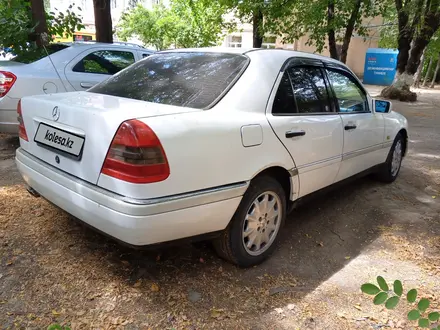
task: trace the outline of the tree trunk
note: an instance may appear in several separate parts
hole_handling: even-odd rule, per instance
[[[360,9],[361,4],[362,0],[356,0],[349,19],[346,29],[345,33],[341,50],[340,61],[344,63],[346,63],[348,51],[349,46],[354,29],[356,21],[359,15]]]
[[[44,0],[31,0],[31,6],[32,20],[34,24],[36,24],[34,35],[36,43],[39,48],[48,43],[48,29],[46,20],[46,16],[44,6]],[[47,38],[42,38],[43,34],[46,34]]]
[[[328,39],[329,50],[331,58],[339,60],[339,56],[336,44],[336,40],[335,31],[333,26],[334,16],[334,0],[329,0],[328,5],[327,19]]]
[[[430,74],[432,67],[433,63],[433,59],[431,58],[430,58],[428,66],[424,79],[422,86],[423,87],[425,87],[429,79]]]
[[[404,8],[403,9],[402,0],[395,0],[395,4],[398,16],[398,51],[399,51],[397,59],[397,73],[402,74],[405,70],[406,63],[409,57],[409,53],[411,41],[408,26],[409,19],[408,14]]]
[[[397,59],[397,67],[396,67],[398,74],[404,73],[409,57],[409,53],[411,49],[411,43],[417,26],[420,20],[420,16],[422,15],[424,0],[417,0],[415,12],[410,26],[409,21],[408,6],[411,5],[410,1],[405,1],[405,6],[403,6],[402,0],[395,0],[395,4],[398,16],[398,47],[399,53]]]
[[[395,0],[398,17],[398,29],[399,33],[398,42],[398,48],[399,52],[397,64],[397,74],[395,80],[392,85],[385,88],[381,93],[382,96],[403,101],[417,101],[417,94],[410,91],[410,86],[414,80],[414,76],[420,64],[420,59],[424,50],[432,37],[439,27],[440,23],[440,12],[438,9],[440,4],[440,0],[415,0],[415,5],[409,0],[405,0],[404,4],[401,0]],[[411,25],[409,25],[409,13],[412,13],[413,19]],[[414,33],[417,33],[416,37],[413,41]],[[419,30],[420,22],[422,22],[422,26]],[[429,75],[428,71],[424,83]]]
[[[111,11],[110,0],[93,0],[94,8],[95,21],[96,37],[96,41],[100,42],[109,43],[113,43],[113,36],[111,15]]]
[[[440,12],[438,7],[440,6],[440,0],[427,0],[422,28],[421,29],[414,41],[413,47],[411,49],[410,53],[410,57],[407,64],[405,69],[407,73],[411,74],[415,73],[418,67],[420,62],[420,58],[422,53],[430,41],[432,37],[440,27]]]
[[[438,73],[440,69],[440,52],[439,54],[436,67],[434,73],[431,83],[429,87],[431,88],[435,88],[434,87]]]
[[[261,10],[262,9],[256,9],[253,13],[252,21],[253,27],[253,47],[256,48],[261,48],[263,41],[263,36],[261,33],[261,26],[263,23],[263,14]]]
[[[415,72],[413,87],[417,88],[419,87],[422,74],[424,63],[425,57],[424,53],[425,53],[424,51],[421,57],[419,66],[416,73]]]

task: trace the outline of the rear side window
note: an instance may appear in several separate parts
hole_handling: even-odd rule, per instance
[[[87,55],[75,65],[72,71],[76,72],[91,73],[102,74],[106,74],[113,75],[132,64],[135,62],[134,56],[132,52],[122,51],[104,50],[96,51]]]
[[[291,78],[293,88],[298,111],[298,113],[311,113],[330,112],[328,96],[323,74],[320,68],[314,67],[294,67],[288,70]]]
[[[284,73],[276,94],[273,106],[272,113],[280,115],[293,114],[316,114],[330,112],[329,99],[323,73],[319,67],[306,66],[302,67],[295,66],[290,68]]]
[[[207,108],[228,89],[248,64],[248,58],[242,55],[234,54],[191,52],[177,52],[175,53],[165,53],[152,55],[143,60],[136,63],[127,69],[90,89],[89,92],[104,94],[128,98],[163,104],[190,107],[201,109]]]
[[[288,73],[284,72],[274,100],[272,113],[282,115],[296,113],[296,109],[295,100],[292,87]]]
[[[51,55],[61,50],[68,48],[70,46],[63,44],[59,43],[55,43],[47,46],[46,45],[46,50],[41,48],[37,49],[33,49],[19,55],[18,55],[10,61],[18,62],[26,64],[29,64],[37,61],[47,56],[47,54]]]

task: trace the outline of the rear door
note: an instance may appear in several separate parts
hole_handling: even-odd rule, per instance
[[[358,173],[384,161],[382,144],[384,137],[384,124],[383,115],[374,113],[371,108],[372,100],[358,80],[344,67],[326,67],[326,72],[334,95],[335,105],[343,123],[344,132],[343,156],[340,170],[337,177],[337,181],[342,180]]]
[[[300,185],[300,197],[310,193],[333,183],[339,169],[342,152],[343,137],[341,117],[335,112],[334,105],[330,101],[322,63],[314,60],[295,58],[280,75],[272,96],[267,114],[270,124],[280,140],[291,154],[298,170]]]
[[[84,52],[78,56],[65,67],[65,74],[69,82],[75,90],[79,91],[86,90],[92,87],[96,84],[106,79],[132,64],[136,61],[135,55],[133,51],[128,49],[116,49],[94,48]]]

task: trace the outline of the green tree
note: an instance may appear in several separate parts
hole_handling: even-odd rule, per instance
[[[76,30],[82,29],[81,18],[72,11],[73,5],[69,7],[65,13],[57,11],[55,12],[48,12],[49,8],[44,12],[44,16],[47,23],[47,28],[37,31],[36,28],[39,23],[33,17],[31,7],[31,2],[26,0],[11,0],[0,2],[0,24],[1,28],[0,39],[0,45],[13,48],[14,53],[19,54],[25,54],[31,49],[41,47],[42,33],[48,33],[47,39],[50,41],[52,36],[65,34],[70,35]]]
[[[139,4],[133,9],[123,15],[117,27],[117,36],[123,40],[126,40],[131,37],[136,36],[145,44],[154,46],[157,50],[167,49],[171,46],[187,48],[194,47],[204,47],[216,45],[222,34],[232,28],[233,24],[224,21],[223,16],[228,8],[216,1],[204,0],[171,0],[169,8],[162,5],[156,5],[151,11]]]
[[[381,1],[359,0],[319,0],[315,1],[305,0],[297,0],[295,1],[290,1],[283,6],[283,11],[291,13],[287,19],[269,21],[266,23],[267,29],[278,35],[284,35],[284,42],[292,42],[307,34],[308,36],[308,45],[314,45],[319,53],[325,48],[328,48],[331,57],[346,62],[348,50],[353,33],[366,37],[369,31],[365,25],[366,19],[374,17],[382,13],[389,4],[389,0]]]
[[[262,46],[263,41],[265,34],[272,34],[278,32],[276,28],[278,24],[291,17],[292,13],[292,6],[297,0],[218,0],[223,4],[227,6],[239,19],[242,22],[247,23],[251,23],[253,27],[253,47],[258,48]]]
[[[125,40],[136,35],[145,45],[151,45],[158,50],[162,50],[168,48],[173,42],[172,38],[175,32],[175,26],[173,23],[171,12],[163,6],[159,5],[154,7],[153,10],[149,10],[138,4],[134,9],[123,15],[117,27],[117,34],[120,39]]]
[[[399,51],[397,62],[397,74],[395,80],[392,85],[387,87],[382,91],[381,96],[393,99],[399,99],[403,101],[415,101],[417,98],[417,94],[410,91],[410,85],[414,82],[414,77],[420,64],[423,53],[440,26],[440,0],[394,0],[395,4],[398,25],[397,40],[397,47]]]

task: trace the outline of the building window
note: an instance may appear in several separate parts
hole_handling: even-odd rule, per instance
[[[274,36],[268,36],[263,38],[262,48],[267,48],[272,49],[276,48],[276,37]]]
[[[240,36],[228,36],[228,47],[239,48],[243,47],[242,46],[242,37]]]
[[[117,0],[111,0],[111,8],[113,9],[117,8]]]
[[[161,2],[161,0],[152,0],[152,5],[154,6],[155,5],[159,5]]]

